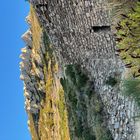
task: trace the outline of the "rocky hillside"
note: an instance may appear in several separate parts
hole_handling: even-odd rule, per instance
[[[135,8],[136,1],[116,0],[69,0],[65,1],[61,0],[29,0],[30,4],[30,12],[26,19],[26,20],[29,25],[29,29],[22,37],[26,44],[25,48],[23,48],[21,56],[22,62],[20,63],[21,75],[20,77],[24,82],[25,107],[29,117],[28,125],[33,140],[139,140],[139,118],[137,117],[139,114],[139,108],[137,102],[133,96],[126,96],[123,92],[123,80],[127,78],[132,78],[132,74],[130,68],[126,67],[127,64],[123,61],[119,53],[121,49],[116,47],[119,44],[117,35],[122,13],[127,16],[128,11],[132,12],[130,5]],[[126,4],[125,9],[121,8],[123,4]]]

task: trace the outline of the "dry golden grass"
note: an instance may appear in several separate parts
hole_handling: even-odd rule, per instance
[[[31,27],[31,28],[33,40],[32,44],[33,46],[32,53],[32,57],[37,59],[40,54],[39,55],[40,41],[44,42],[44,46],[45,44],[47,49],[45,56],[46,56],[44,61],[43,59],[44,64],[43,67],[44,76],[45,76],[46,97],[45,99],[41,101],[42,108],[40,109],[38,125],[38,135],[36,130],[35,129],[34,122],[32,117],[31,114],[27,114],[29,115],[30,125],[29,125],[32,137],[32,140],[38,140],[38,136],[40,140],[55,140],[53,139],[60,140],[68,140],[70,139],[69,132],[68,124],[67,111],[65,106],[64,93],[63,89],[60,83],[59,79],[57,79],[55,75],[58,71],[58,65],[56,62],[53,52],[52,45],[50,44],[46,33],[44,33],[42,29],[36,16],[35,11],[31,5],[30,11]],[[32,70],[35,74],[36,68],[34,62],[32,62]],[[43,35],[44,41],[40,40],[42,35]]]
[[[42,28],[40,26],[39,22],[36,16],[34,8],[33,8],[31,4],[30,8],[30,12],[31,24],[32,27],[31,28],[33,39],[33,47],[36,49],[40,47],[40,38],[41,40],[40,36],[41,38]]]
[[[53,72],[58,72],[58,67],[56,63],[54,63],[54,59],[51,55],[50,59],[49,57],[47,57],[48,61],[46,85],[46,98],[43,104],[43,108],[40,110],[39,129],[39,133],[41,140],[52,140],[57,138],[57,140],[69,140],[69,130],[68,126],[67,111],[64,102],[64,92],[59,82],[59,79],[55,78],[54,74],[56,74]],[[48,54],[47,56],[49,56]]]
[[[31,113],[28,113],[28,118],[30,123],[28,124],[29,126],[32,137],[32,140],[39,140],[35,127],[32,115]]]

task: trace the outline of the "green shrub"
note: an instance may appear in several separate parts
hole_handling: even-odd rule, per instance
[[[78,119],[77,124],[75,127],[75,133],[77,137],[82,137],[82,134],[84,130],[83,129],[82,122],[83,121],[79,120]]]
[[[83,136],[85,137],[85,140],[96,140],[96,136],[92,133],[89,131],[91,131],[90,128],[85,128],[83,132]]]
[[[138,105],[139,107],[140,105],[140,80],[136,79],[127,79],[123,81],[123,91],[121,92],[125,93],[123,94],[128,96],[134,98]]]
[[[64,79],[62,78],[61,77],[60,82],[65,92],[67,87],[65,86],[67,86],[65,77]]]
[[[61,78],[60,81],[63,87],[65,93],[65,97],[67,101],[68,117],[68,118],[70,122],[73,126],[70,128],[71,138],[71,139],[75,139],[75,136],[82,140],[112,140],[112,137],[109,130],[103,125],[105,122],[104,118],[103,117],[103,105],[100,99],[99,95],[96,94],[94,90],[94,83],[90,81],[89,81],[88,77],[84,74],[78,65],[68,65],[67,67],[66,65],[66,70],[65,72],[66,76],[65,78]],[[94,121],[96,125],[95,124],[95,128],[88,127],[88,122],[87,118],[88,112],[88,104],[86,98],[85,100],[85,96],[86,94],[90,101],[90,99],[94,99],[92,101],[94,105],[93,110],[95,118]],[[71,131],[71,128],[74,128],[74,130],[72,129]],[[93,132],[92,128],[93,129],[95,130]]]
[[[95,133],[96,139],[97,140],[113,140],[112,135],[110,131],[104,124],[103,120],[103,116],[100,115],[102,114],[98,114],[96,117]]]
[[[112,86],[112,87],[116,85],[117,83],[117,79],[114,77],[109,76],[107,82],[106,80],[106,84]]]
[[[48,36],[46,32],[44,30],[43,35],[44,38],[43,39],[45,45],[48,46],[50,45],[50,41]]]
[[[139,69],[140,61],[140,27],[140,2],[137,2],[133,9],[129,9],[131,10],[126,15],[122,14],[122,18],[120,22],[116,28],[117,30],[117,39],[116,37],[117,42],[117,46],[119,50],[119,54],[123,60],[125,64],[131,64],[130,68],[131,66],[132,73],[136,73],[137,74]]]
[[[69,77],[74,84],[76,84],[76,77],[74,69],[74,65],[67,65],[66,67],[66,71],[65,71],[67,76],[69,76]]]
[[[76,108],[77,102],[77,100],[76,93],[73,91],[68,93],[67,92],[69,100],[71,101],[73,108]]]
[[[74,85],[76,85],[76,87],[80,89],[80,88],[85,86],[87,82],[88,78],[85,74],[81,71],[80,66],[76,65],[67,65],[66,68],[66,75],[69,76]]]

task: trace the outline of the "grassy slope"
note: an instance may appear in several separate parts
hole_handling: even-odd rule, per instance
[[[39,51],[40,46],[41,36],[43,33],[44,43],[47,49],[44,60],[43,59],[44,64],[43,66],[46,83],[46,95],[44,100],[42,100],[41,105],[42,103],[42,107],[40,110],[38,126],[39,139],[44,140],[50,140],[54,139],[61,140],[69,140],[69,131],[67,117],[67,111],[65,107],[64,100],[64,93],[59,81],[59,79],[57,79],[55,74],[58,72],[58,65],[55,60],[54,53],[53,55],[52,47],[49,42],[47,35],[42,29],[40,26],[34,11],[33,7],[31,6],[30,12],[31,24],[31,28],[33,39],[33,43],[32,55],[36,56],[36,58],[40,55],[38,49]],[[34,124],[32,117],[32,116],[29,112],[28,116],[29,116],[30,123],[29,125],[33,140],[38,140],[37,132],[36,132]],[[32,70],[35,74],[36,68],[33,61],[32,64]]]
[[[59,140],[69,140],[69,133],[67,117],[67,111],[64,102],[65,102],[64,97],[64,93],[59,81],[55,75],[58,71],[58,66],[53,55],[52,47],[50,44],[47,48],[46,57],[47,66],[46,71],[47,71],[46,76],[46,99],[44,100],[43,107],[40,112],[40,116],[39,125],[40,136],[41,140],[47,140],[55,139],[57,138]]]

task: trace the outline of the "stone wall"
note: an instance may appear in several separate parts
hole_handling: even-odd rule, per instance
[[[53,46],[55,53],[60,65],[73,64],[79,64],[87,74],[90,79],[94,81],[95,91],[100,95],[102,100],[104,104],[104,108],[108,115],[108,127],[111,131],[114,138],[114,140],[136,140],[135,133],[135,124],[133,118],[135,116],[135,112],[137,112],[134,101],[120,94],[120,88],[121,84],[118,84],[113,87],[105,84],[105,82],[109,76],[116,77],[119,79],[121,79],[125,69],[123,64],[119,57],[115,55],[115,41],[111,29],[111,25],[107,0],[69,0],[66,1],[62,0],[50,0],[52,1],[44,0],[34,0],[30,1],[34,8],[41,25],[45,29],[48,34]],[[28,58],[30,55],[30,50],[27,46],[28,53],[26,53]],[[43,74],[40,72],[43,70],[39,70],[40,77],[42,77],[43,81]],[[24,79],[27,83],[29,81]],[[30,82],[33,84],[36,82]],[[30,85],[34,87],[36,85]],[[29,58],[26,59],[29,60]]]

